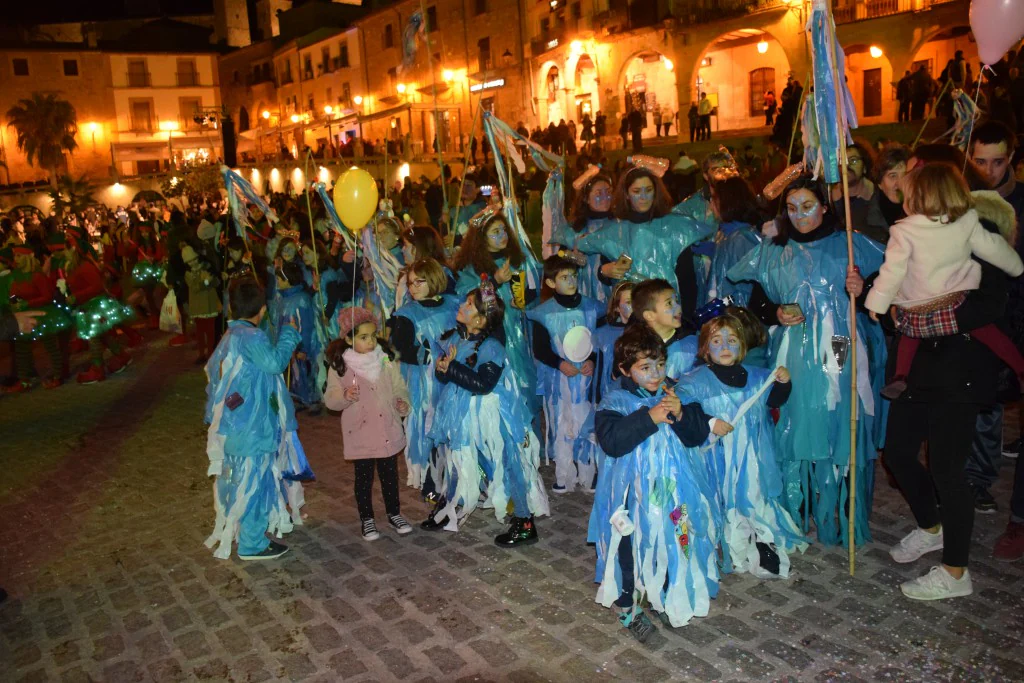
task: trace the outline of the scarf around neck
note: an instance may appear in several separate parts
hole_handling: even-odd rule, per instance
[[[359,353],[350,348],[344,351],[343,358],[347,367],[351,369],[354,374],[367,381],[372,385],[377,383],[382,370],[385,354],[382,348],[378,345],[371,353]]]

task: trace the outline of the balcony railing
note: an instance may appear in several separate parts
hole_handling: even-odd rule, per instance
[[[281,85],[285,85],[292,84],[294,81],[292,74],[289,71],[281,76]]]
[[[194,72],[176,72],[176,82],[179,87],[191,87],[200,85],[198,74]]]
[[[126,82],[129,87],[151,87],[151,76],[149,72],[144,72],[130,71],[126,73]]]
[[[937,5],[945,4],[956,0],[859,0],[855,2],[838,3],[833,8],[835,22],[839,24],[911,12],[928,10]]]
[[[151,134],[154,130],[153,122],[151,117],[147,117],[143,118],[139,117],[132,117],[130,120],[130,131],[136,133],[144,133]]]

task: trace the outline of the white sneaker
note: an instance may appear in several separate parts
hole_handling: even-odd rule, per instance
[[[943,548],[943,534],[941,529],[935,534],[917,528],[901,540],[897,545],[892,547],[889,552],[894,561],[901,564],[914,562],[925,554]]]
[[[933,566],[928,573],[916,579],[905,582],[900,586],[901,590],[906,597],[917,600],[937,600],[971,595],[973,590],[969,571],[965,570],[963,575],[960,579],[956,579],[940,566]]]

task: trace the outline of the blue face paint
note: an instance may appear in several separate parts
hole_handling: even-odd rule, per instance
[[[507,241],[507,232],[502,228],[492,228],[487,234],[487,239],[489,243],[496,247],[503,247]]]
[[[632,312],[632,308],[631,303],[627,302],[623,302],[619,304],[618,309],[619,315],[622,322],[628,321],[631,316]]]
[[[634,364],[630,371],[630,376],[639,386],[647,388],[658,385],[665,379],[666,374],[664,361],[657,362],[648,360],[638,364]]]
[[[716,363],[722,365],[732,365],[739,362],[739,357],[741,345],[735,333],[727,328],[726,328],[714,334],[709,341],[708,349],[712,360]],[[727,357],[723,358],[723,353],[727,353]]]

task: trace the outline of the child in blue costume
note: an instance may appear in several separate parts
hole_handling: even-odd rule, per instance
[[[433,443],[427,435],[432,425],[441,388],[434,376],[434,362],[443,348],[439,340],[443,333],[455,327],[458,304],[456,298],[442,295],[447,283],[444,271],[437,261],[429,257],[415,262],[404,272],[410,300],[395,312],[389,323],[389,339],[398,356],[402,376],[408,386],[411,410],[406,421],[407,445],[405,452],[408,474],[407,485],[423,490],[423,494],[429,502],[436,502],[438,483],[440,479]]]
[[[532,260],[525,255],[519,241],[512,234],[498,205],[491,205],[472,218],[464,241],[452,265],[457,275],[456,293],[462,298],[479,286],[481,276],[485,274],[494,285],[506,311],[502,330],[497,332],[498,340],[505,345],[510,371],[521,394],[528,403],[531,414],[536,415],[539,411],[539,402],[536,396],[536,374],[527,336],[525,316],[520,313],[535,296],[540,284],[539,277]],[[518,278],[516,271],[523,272]]]
[[[446,496],[438,501],[428,518],[420,526],[427,530],[445,529],[457,532],[458,522],[476,509],[482,490],[486,493],[486,507],[493,507],[498,521],[504,520],[509,502],[513,505],[509,529],[494,540],[501,548],[536,543],[537,536],[533,516],[549,514],[548,500],[539,472],[539,442],[531,426],[532,417],[526,409],[525,401],[511,375],[504,348],[492,335],[503,326],[504,305],[491,283],[485,280],[468,294],[457,315],[458,326],[444,335],[441,341],[450,345],[436,359],[436,376],[443,386],[429,437],[444,451]]]
[[[807,544],[797,524],[781,504],[782,478],[773,448],[774,426],[768,411],[785,403],[792,388],[788,371],[781,366],[772,371],[742,364],[746,352],[741,322],[726,314],[704,323],[700,334],[699,355],[704,364],[683,376],[679,386],[700,403],[705,412],[729,423],[733,430],[711,444],[705,458],[710,470],[712,483],[717,487],[725,522],[721,537],[726,570],[749,572],[758,578],[789,577],[789,553],[795,550],[803,552]]]
[[[596,600],[606,607],[617,606],[620,622],[642,643],[656,630],[636,600],[645,597],[672,627],[684,626],[694,616],[707,616],[711,599],[717,596],[719,577],[717,547],[722,521],[715,490],[708,480],[705,465],[696,448],[713,430],[721,434],[727,426],[707,416],[698,404],[665,384],[665,346],[649,328],[634,322],[615,344],[615,371],[622,376],[622,388],[614,390],[601,402],[595,421],[597,440],[606,455],[591,516],[590,539],[597,547],[596,581],[600,584]]]
[[[558,255],[552,255],[544,261],[544,284],[553,291],[553,296],[526,313],[532,324],[533,351],[537,364],[537,394],[541,396],[545,414],[547,456],[555,461],[555,483],[551,490],[556,493],[572,492],[578,482],[584,490],[593,491],[595,468],[593,453],[593,405],[594,375],[597,356],[593,350],[585,361],[579,362],[570,361],[563,346],[565,335],[574,327],[585,327],[593,337],[603,307],[595,300],[578,293],[578,266]]]
[[[238,541],[238,554],[242,560],[263,560],[278,557],[287,551],[287,547],[268,539],[267,531],[279,537],[301,522],[302,489],[298,481],[287,482],[283,477],[285,473],[304,478],[312,477],[297,435],[293,405],[282,376],[301,337],[293,325],[285,324],[275,345],[258,326],[266,311],[263,291],[253,278],[241,278],[232,283],[230,295],[232,321],[206,366],[208,381],[205,420],[209,425],[207,449],[210,464],[207,474],[214,477],[215,529],[205,543],[220,560],[229,558],[233,541]]]
[[[634,287],[632,295],[632,320],[645,325],[652,329],[667,346],[667,360],[666,371],[668,376],[676,381],[693,366],[697,352],[697,339],[689,326],[685,326],[675,290],[667,281],[656,279],[639,283]]]
[[[767,329],[752,311],[745,307],[729,305],[726,309],[726,313],[736,319],[741,327],[740,333],[744,346],[744,352],[743,365],[761,368],[769,368],[768,346],[769,338]]]
[[[551,243],[575,251],[577,241],[599,231],[610,221],[614,221],[611,211],[612,197],[612,182],[609,176],[599,172],[599,167],[591,166],[584,176],[590,174],[578,191],[570,222],[563,221],[560,216],[555,217],[559,222],[553,227]],[[599,253],[592,253],[585,256],[586,262],[579,277],[579,290],[582,295],[603,303],[607,301],[615,280],[620,278],[626,273],[615,270],[615,263]]]
[[[319,291],[327,324],[326,335],[328,339],[337,339],[339,330],[338,315],[345,309],[352,306],[362,306],[364,297],[363,280],[361,271],[362,259],[361,251],[354,249],[345,250],[344,238],[336,234],[332,242],[327,263],[321,273]]]
[[[793,397],[781,408],[776,433],[776,454],[783,471],[785,504],[792,517],[799,520],[801,510],[809,507],[815,522],[818,541],[827,545],[848,543],[847,515],[850,442],[851,363],[849,357],[849,295],[860,297],[865,290],[862,275],[875,274],[883,261],[883,247],[858,233],[853,234],[855,262],[860,271],[848,271],[847,239],[835,218],[827,211],[824,192],[814,179],[798,178],[783,191],[785,213],[777,220],[779,234],[764,241],[727,273],[730,280],[755,282],[750,308],[768,325],[778,325],[771,339],[770,366],[785,365],[794,379]],[[872,382],[877,356],[866,353],[869,348],[881,349],[881,331],[863,312],[856,313],[858,388],[856,520],[854,534],[856,544],[871,540],[868,524],[872,503],[876,421],[880,407],[877,382]]]
[[[288,368],[289,390],[293,398],[301,408],[310,410],[311,415],[319,414],[322,408],[322,389],[318,377],[325,345],[325,335],[322,329],[322,320],[304,283],[303,272],[299,263],[294,261],[285,261],[275,274],[279,297],[275,311],[274,329],[278,331],[290,321],[294,321],[301,335],[301,342]]]
[[[632,313],[632,292],[635,285],[629,281],[621,281],[613,289],[607,305],[605,324],[598,327],[594,337],[594,348],[598,351],[597,388],[597,398],[598,402],[613,389],[618,388],[618,379],[613,379],[613,360],[614,344],[622,334]]]
[[[404,264],[404,257],[400,243],[401,225],[398,220],[391,216],[380,215],[375,224],[370,224],[364,229],[362,243],[366,258],[371,260],[378,268],[386,271],[390,270],[392,281],[381,279],[379,273],[374,272],[374,281],[369,288],[368,299],[381,316],[388,315],[394,312],[396,303],[397,273]]]
[[[449,246],[455,249],[460,248],[469,231],[472,227],[471,219],[487,207],[487,198],[482,196],[480,192],[480,180],[475,173],[466,173],[460,183],[461,191],[457,207],[453,201],[449,201],[448,216],[444,219],[455,227],[449,231],[448,235],[452,242]]]
[[[431,258],[441,265],[446,281],[442,294],[454,295],[456,291],[456,280],[450,269],[446,264],[448,260],[444,248],[444,241],[432,226],[414,226],[404,230],[401,236],[403,257],[402,262],[408,266],[421,259]],[[407,279],[403,276],[399,280],[396,292],[396,306],[400,307],[408,302]]]
[[[737,305],[746,306],[749,301],[753,285],[747,282],[736,283],[726,277],[727,272],[762,241],[759,227],[762,222],[755,196],[746,180],[739,177],[731,177],[715,184],[712,188],[712,206],[720,221],[713,254],[711,258],[706,300],[730,298]]]
[[[616,189],[613,208],[617,221],[608,223],[599,230],[578,240],[575,247],[586,254],[596,253],[622,264],[621,257],[629,257],[623,277],[636,281],[648,279],[660,279],[677,283],[683,312],[688,317],[696,310],[700,287],[694,265],[694,255],[690,246],[713,234],[714,222],[703,222],[671,212],[670,196],[661,179],[646,169],[635,166],[622,175]],[[609,264],[607,268],[609,277],[616,276]]]

